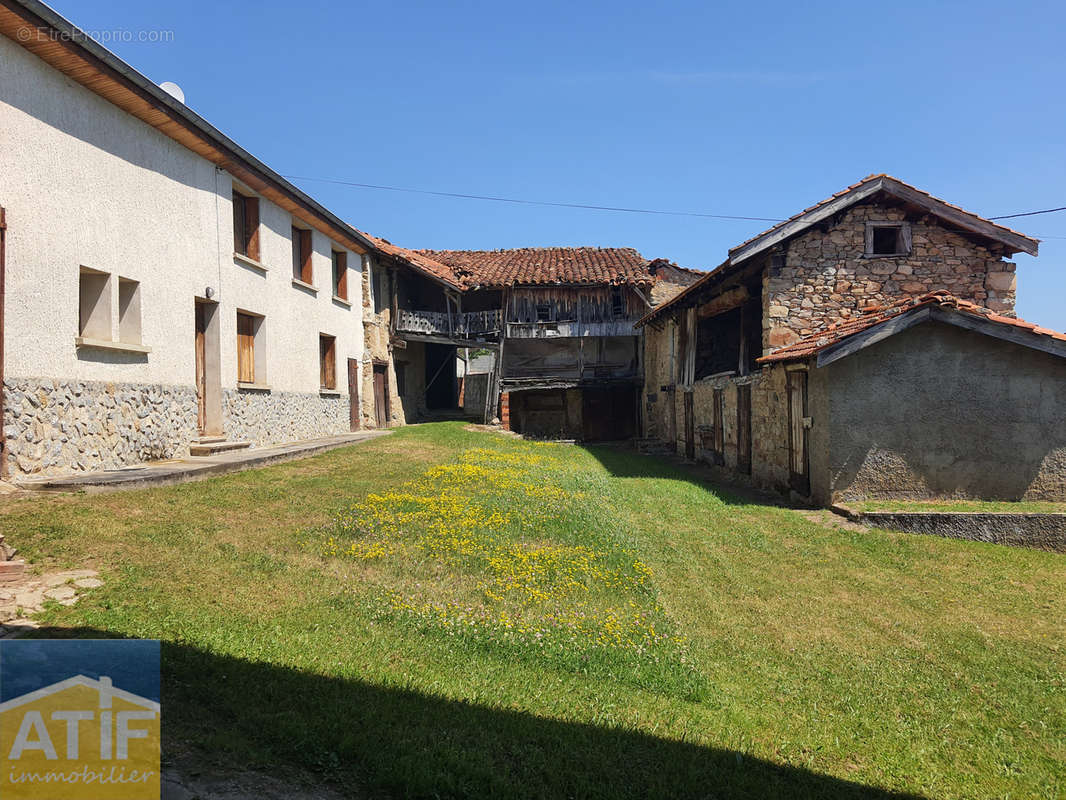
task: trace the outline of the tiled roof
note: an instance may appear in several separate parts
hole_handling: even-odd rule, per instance
[[[499,250],[422,250],[417,253],[432,260],[446,265],[461,274],[466,286],[498,287],[515,285],[596,284],[646,284],[653,280],[648,270],[648,262],[637,250],[629,248],[556,247]]]
[[[956,297],[945,291],[939,291],[920,296],[903,298],[893,304],[863,309],[863,315],[830,326],[819,332],[786,346],[758,359],[759,363],[768,363],[804,360],[850,337],[884,323],[902,314],[921,307],[939,307],[982,318],[993,323],[1015,327],[1031,333],[1035,336],[1043,336],[1066,342],[1066,334],[1051,330],[1023,320],[999,315],[989,309]]]
[[[387,240],[360,231],[380,252],[406,263],[413,268],[426,274],[456,289],[463,289],[463,274],[419,252],[395,245]]]

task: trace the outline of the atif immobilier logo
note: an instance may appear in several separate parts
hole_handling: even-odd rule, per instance
[[[160,753],[159,642],[146,640],[24,640],[0,640],[0,799],[11,800],[156,800],[160,797]]]

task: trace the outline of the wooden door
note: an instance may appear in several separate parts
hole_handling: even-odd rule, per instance
[[[804,371],[791,371],[786,374],[787,384],[789,440],[790,485],[798,493],[807,497],[810,493],[809,450],[808,431],[805,420],[809,416],[808,403],[808,373]]]
[[[347,359],[348,371],[348,381],[350,408],[350,431],[358,431],[361,427],[361,411],[359,397],[359,386],[358,363],[358,359]]]
[[[195,303],[195,370],[198,411],[198,430],[201,435],[205,434],[206,422],[206,317],[203,303]]]
[[[737,386],[737,468],[739,472],[750,475],[752,468],[751,415],[751,384]]]
[[[685,457],[692,461],[695,457],[695,439],[694,416],[694,395],[692,391],[684,391],[684,414],[685,436]]]
[[[386,427],[388,420],[388,414],[387,367],[384,365],[374,365],[373,369],[374,377],[374,390],[376,427],[381,428]]]

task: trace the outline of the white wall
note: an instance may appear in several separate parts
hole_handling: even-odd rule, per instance
[[[290,214],[264,200],[260,201],[261,261],[270,269],[264,274],[239,264],[232,256],[231,177],[200,157],[62,75],[7,38],[0,36],[0,203],[7,211],[6,375],[189,386],[194,383],[194,299],[213,286],[222,316],[222,387],[236,388],[236,310],[240,308],[266,315],[268,382],[275,391],[318,393],[319,385],[319,331],[336,336],[338,390],[347,393],[346,358],[360,358],[363,349],[360,256],[348,253],[350,308],[332,301],[331,240],[317,230],[313,234],[315,295],[291,285]],[[78,330],[78,275],[80,265],[141,282],[142,343],[152,348],[148,356],[75,347]]]

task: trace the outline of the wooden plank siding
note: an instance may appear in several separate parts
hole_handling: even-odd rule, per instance
[[[255,367],[254,344],[256,320],[252,315],[237,312],[237,346],[238,382],[247,383],[255,383]]]

